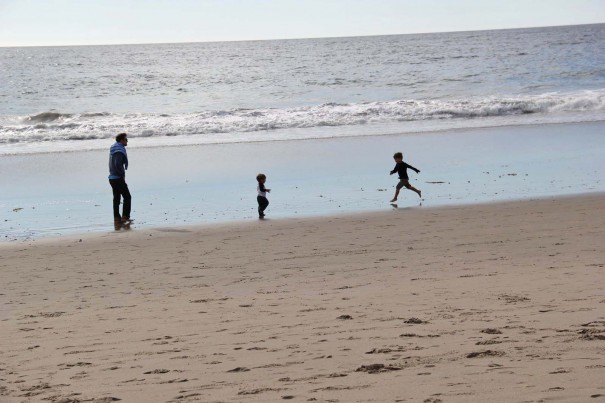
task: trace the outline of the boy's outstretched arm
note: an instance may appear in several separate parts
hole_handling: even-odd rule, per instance
[[[421,171],[416,168],[408,164],[406,164],[408,168],[409,168],[415,171],[417,174],[420,173],[420,172]]]

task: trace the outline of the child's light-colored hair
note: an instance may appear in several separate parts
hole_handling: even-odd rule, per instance
[[[400,152],[396,152],[393,156],[393,158],[397,159],[398,158],[402,159],[403,157],[402,153]]]
[[[256,178],[259,183],[262,180],[266,180],[266,175],[262,173],[258,173],[260,174],[257,174]]]

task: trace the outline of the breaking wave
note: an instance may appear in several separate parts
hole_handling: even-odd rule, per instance
[[[68,114],[63,114],[55,112],[44,112],[32,116],[28,116],[23,119],[23,123],[40,123],[56,121],[58,120],[71,118],[72,115]]]
[[[560,116],[567,114],[590,113],[601,116],[605,109],[605,89],[567,93],[551,93],[529,96],[495,97],[475,99],[441,100],[404,100],[351,104],[337,104],[333,103],[288,109],[235,109],[171,115],[146,113],[124,114],[101,112],[78,114],[60,113],[54,110],[23,117],[0,117],[0,144],[53,142],[60,141],[78,141],[98,139],[111,139],[119,132],[128,132],[131,137],[210,136],[223,134],[250,133],[239,137],[239,141],[275,140],[271,135],[264,139],[262,134],[281,129],[303,129],[342,126],[354,126],[378,123],[404,122],[457,121],[457,127],[461,127],[460,121],[472,122],[478,119],[498,117],[503,118],[525,115]],[[469,127],[476,125],[469,123]]]

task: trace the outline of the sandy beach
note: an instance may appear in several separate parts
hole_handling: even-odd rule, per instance
[[[436,208],[416,207],[375,213],[300,219],[280,219],[200,226],[179,226],[0,244],[0,401],[103,402],[238,402],[242,401],[393,402],[466,402],[605,401],[605,269],[605,194],[598,194]]]

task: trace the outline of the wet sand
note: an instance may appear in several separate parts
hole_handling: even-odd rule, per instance
[[[410,172],[411,183],[423,191],[423,207],[498,201],[605,191],[605,151],[604,122],[466,129],[429,133],[291,141],[150,148],[140,148],[145,139],[130,138],[127,179],[133,198],[133,214],[138,228],[241,221],[256,218],[256,174],[261,171],[267,175],[267,186],[273,189],[267,214],[273,218],[291,218],[386,210],[398,178],[387,173],[394,167],[393,152],[403,151],[405,161],[421,170],[420,175]],[[112,195],[107,179],[107,150],[59,153],[1,156],[0,161],[0,189],[8,189],[0,199],[0,242],[80,233],[112,231]],[[413,192],[405,191],[400,198],[399,207],[416,207],[421,202]]]
[[[312,219],[278,219],[216,225],[152,228],[0,245],[0,400],[4,402],[38,401],[215,402],[267,401],[370,402],[452,402],[605,401],[605,270],[605,194],[591,195],[436,208],[405,208],[377,213],[319,217]]]

